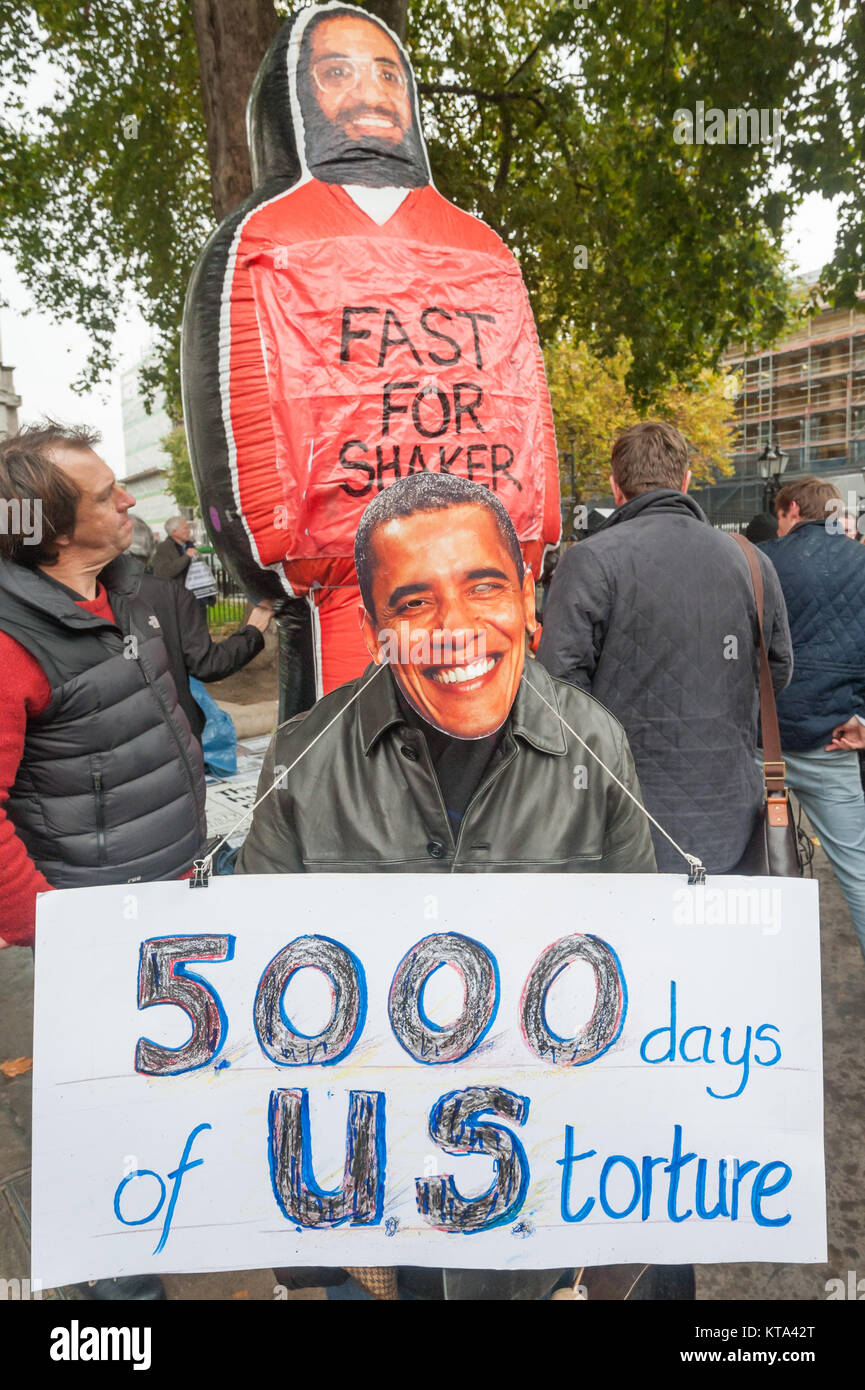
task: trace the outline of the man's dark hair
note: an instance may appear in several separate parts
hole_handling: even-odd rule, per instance
[[[522,585],[525,569],[517,534],[506,508],[487,488],[453,474],[420,472],[398,480],[381,492],[367,507],[361,517],[354,545],[355,565],[364,606],[369,614],[374,617],[372,540],[376,529],[393,519],[411,516],[419,512],[442,511],[459,505],[471,505],[485,508],[492,516],[504,545],[514,562],[519,581]]]
[[[31,508],[38,502],[41,519],[38,536],[25,538],[20,527],[14,530],[8,524],[0,529],[0,556],[28,568],[53,565],[59,557],[55,542],[57,535],[69,535],[74,529],[80,492],[68,474],[54,462],[51,456],[54,451],[90,450],[101,440],[98,432],[85,427],[68,427],[47,419],[43,424],[26,427],[14,435],[0,441],[0,504],[8,519],[14,507],[20,513],[24,502]]]
[[[689,466],[688,443],[678,429],[666,422],[644,421],[634,425],[619,436],[613,444],[611,470],[615,482],[628,499],[647,491],[658,489],[673,489],[680,490]]]
[[[794,501],[798,504],[801,520],[826,520],[830,503],[841,499],[841,493],[835,485],[826,479],[813,475],[806,475],[784,485],[776,495],[774,503],[776,516],[782,512],[787,513]]]

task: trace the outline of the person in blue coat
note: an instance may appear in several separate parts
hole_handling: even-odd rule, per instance
[[[861,948],[865,955],[865,806],[856,751],[865,748],[865,549],[846,535],[841,495],[834,485],[813,475],[786,484],[777,495],[778,539],[760,546],[774,565],[785,597],[794,652],[793,678],[777,699],[781,740],[788,782],[806,812],[838,876]]]

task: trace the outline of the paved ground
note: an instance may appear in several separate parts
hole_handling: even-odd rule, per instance
[[[823,854],[818,850],[814,866],[820,882],[823,955],[823,989],[829,1256],[827,1266],[738,1265],[700,1266],[697,1271],[698,1299],[823,1300],[829,1278],[847,1279],[848,1270],[865,1279],[865,969],[842,894]],[[10,1078],[0,1072],[0,1280],[28,1277],[29,1191],[31,1075],[29,1071]],[[32,959],[29,950],[11,949],[0,953],[0,1062],[32,1054]],[[271,1271],[251,1271],[209,1276],[172,1276],[164,1280],[171,1299],[274,1299],[276,1281]],[[289,1294],[294,1299],[324,1298],[322,1289]],[[45,1295],[73,1299],[81,1296],[72,1288]]]
[[[697,1294],[700,1299],[768,1299],[825,1300],[827,1280],[835,1278],[847,1279],[848,1271],[858,1271],[858,1278],[865,1277],[865,966],[840,887],[821,849],[816,850],[814,869],[820,884],[824,1058],[825,1136],[828,1221],[828,1261],[825,1266],[751,1264],[697,1267]]]
[[[276,700],[278,696],[278,635],[273,622],[265,635],[265,648],[246,666],[227,679],[207,683],[207,690],[219,703],[228,702],[244,705],[269,700]],[[214,631],[211,635],[216,640],[220,640],[237,630],[237,625],[229,625]]]

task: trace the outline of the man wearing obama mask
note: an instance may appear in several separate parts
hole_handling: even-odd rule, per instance
[[[641,873],[656,871],[648,821],[640,807],[596,761],[597,757],[637,799],[640,791],[623,729],[589,694],[550,677],[539,663],[526,657],[527,639],[535,630],[534,586],[507,511],[490,490],[454,475],[423,472],[398,480],[376,497],[360,518],[354,558],[363,601],[359,619],[372,662],[360,678],[335,690],[277,732],[265,761],[258,794],[263,795],[279,774],[279,786],[257,808],[237,865],[240,873],[347,872],[490,872]],[[487,1271],[448,1271],[448,1298],[543,1299],[568,1271]],[[441,1271],[400,1271],[400,1292],[441,1299]]]

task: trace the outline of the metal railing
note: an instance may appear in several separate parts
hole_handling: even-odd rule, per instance
[[[804,383],[811,379],[845,373],[865,366],[865,351],[858,347],[853,353],[845,352],[812,356],[810,363],[806,359],[792,364],[775,367],[774,372],[764,368],[758,371],[745,371],[743,378],[743,391],[751,391],[786,385]]]
[[[242,621],[249,602],[233,575],[222,564],[215,552],[200,551],[201,558],[211,571],[217,586],[217,594],[212,600],[208,600],[208,625],[211,629],[227,625],[237,625]]]
[[[811,423],[810,436],[811,441],[823,441],[830,439],[843,440],[846,436],[846,425],[844,420],[836,423],[821,424]]]
[[[777,386],[791,384],[803,384],[808,380],[809,369],[807,359],[805,361],[777,370],[774,377],[774,384]]]

